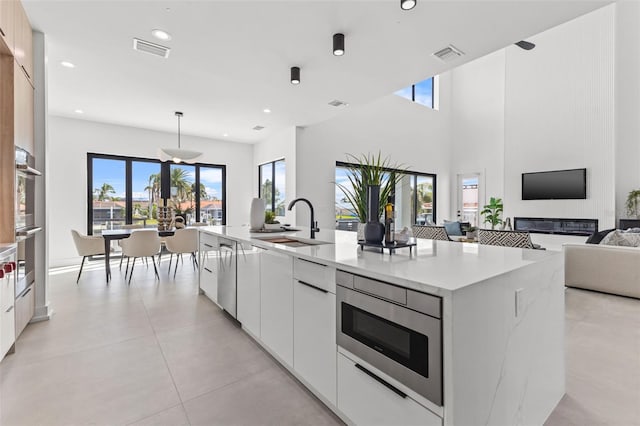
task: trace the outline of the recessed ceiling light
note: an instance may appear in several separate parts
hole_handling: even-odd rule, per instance
[[[266,108],[262,110],[264,111],[262,112],[267,113],[271,113],[271,110],[268,108]]]
[[[83,114],[84,112],[84,111],[80,109],[77,109],[73,111],[77,114]]]
[[[401,0],[401,9],[405,10],[409,10],[414,8],[416,6],[417,0]]]
[[[171,35],[167,32],[163,30],[159,29],[155,29],[151,31],[151,34],[158,39],[164,41],[168,41],[172,39]]]
[[[224,137],[228,137],[229,136],[228,133],[224,133],[223,135]]]
[[[75,68],[75,65],[72,63],[67,61],[63,61],[60,63],[63,67],[70,68]]]

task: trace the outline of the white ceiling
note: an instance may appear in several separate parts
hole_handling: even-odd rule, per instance
[[[51,114],[172,132],[176,131],[175,110],[183,111],[182,133],[220,139],[244,142],[256,142],[287,126],[304,126],[327,119],[343,111],[326,104],[334,98],[348,102],[349,108],[372,101],[413,83],[499,49],[600,7],[611,2],[570,0],[534,1],[517,0],[503,1],[419,1],[415,10],[401,11],[398,0],[252,1],[89,1],[23,0],[33,27],[46,34],[48,45],[49,110]],[[132,50],[134,36],[172,48],[168,60]],[[467,54],[453,63],[444,64],[430,54],[451,43]],[[331,41],[335,31],[346,34],[346,54],[341,57],[332,56]],[[166,42],[155,40],[150,33],[156,27],[170,32],[173,40]],[[301,66],[301,85],[295,86],[289,83],[290,66]],[[69,61],[77,65],[75,69],[62,68],[60,61]],[[251,129],[256,125],[266,126],[260,133]],[[76,108],[85,111],[82,115],[74,114]],[[263,108],[270,108],[273,112],[265,114]]]

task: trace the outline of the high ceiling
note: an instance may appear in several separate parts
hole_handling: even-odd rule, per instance
[[[328,119],[344,110],[327,105],[334,99],[348,102],[351,108],[389,94],[399,89],[521,40],[600,7],[611,2],[568,0],[536,1],[515,0],[503,1],[420,1],[412,11],[401,11],[398,0],[252,1],[94,1],[23,0],[33,28],[46,34],[48,46],[49,110],[51,114],[171,132],[176,130],[175,110],[183,111],[182,132],[186,134],[251,143],[258,141],[287,126],[303,126]],[[134,51],[132,47],[134,36],[172,48],[168,59]],[[462,57],[445,64],[431,54],[452,43],[466,54]],[[346,55],[334,57],[331,50],[332,33],[343,32],[346,37]],[[293,86],[289,81],[290,66],[301,67],[301,85]],[[150,31],[157,28],[170,32],[172,39],[166,42],[155,40]],[[76,67],[71,69],[60,66],[61,61],[71,61]],[[255,125],[265,126],[263,131],[252,130]]]

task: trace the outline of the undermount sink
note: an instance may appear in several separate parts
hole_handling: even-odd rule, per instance
[[[290,247],[296,247],[313,246],[326,244],[330,244],[329,242],[309,240],[300,240],[284,236],[274,237],[267,237],[255,238],[262,241],[289,246]]]
[[[283,227],[279,227],[281,228],[267,228],[255,230],[252,230],[249,232],[254,233],[276,233],[291,232],[295,232],[300,231],[300,229]]]

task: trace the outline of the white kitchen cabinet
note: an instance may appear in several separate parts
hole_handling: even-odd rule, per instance
[[[442,426],[442,419],[438,416],[407,396],[402,397],[364,371],[358,368],[357,364],[342,354],[338,352],[338,371],[337,375],[338,385],[338,407],[355,425],[401,425]]]
[[[294,280],[294,370],[318,392],[334,405],[336,404],[336,357],[337,353],[336,338],[336,296],[316,285],[302,281]]]
[[[11,348],[15,341],[15,273],[13,267],[8,265],[0,265],[3,269],[2,277],[0,279],[0,361]]]
[[[288,255],[279,253],[272,250],[265,250],[261,253],[260,270],[260,298],[261,304],[260,315],[261,341],[284,362],[292,367],[293,363],[293,258]]]
[[[218,282],[219,256],[219,242],[217,237],[209,234],[200,233],[199,248],[199,283],[200,291],[204,293],[208,298],[217,304]]]
[[[241,322],[244,329],[256,337],[260,338],[260,295],[261,291],[260,284],[260,274],[261,252],[264,250],[245,243],[238,243],[237,270],[237,319]]]

